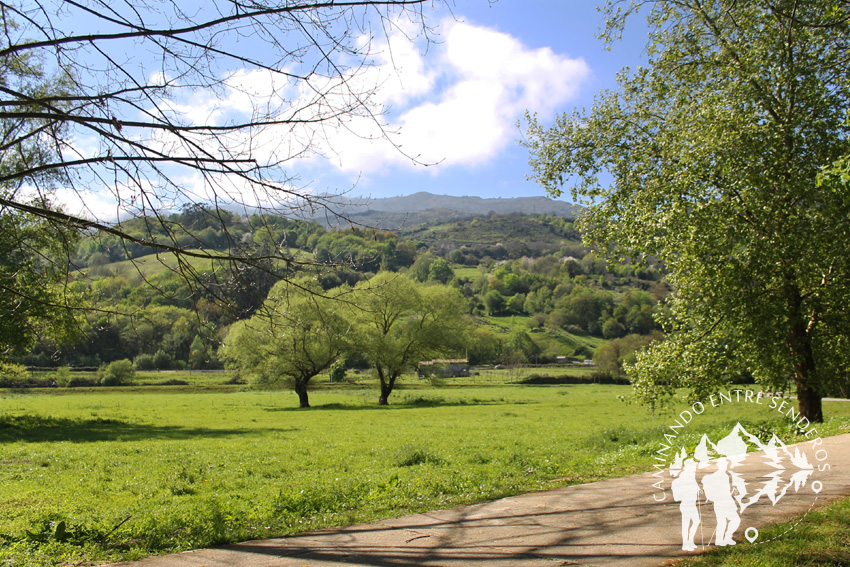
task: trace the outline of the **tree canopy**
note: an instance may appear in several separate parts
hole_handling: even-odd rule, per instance
[[[374,368],[380,383],[379,405],[386,405],[398,378],[405,372],[418,367],[419,363],[436,357],[455,353],[463,347],[467,323],[464,319],[466,308],[464,299],[457,290],[444,286],[419,284],[403,275],[382,271],[370,280],[358,284],[354,290],[351,319],[356,322],[351,336],[354,350],[362,355]]]
[[[610,253],[639,261],[654,257],[666,263],[675,292],[670,303],[667,340],[650,347],[630,370],[638,396],[654,403],[682,385],[699,397],[742,373],[772,384],[794,379],[801,413],[811,421],[822,421],[821,395],[831,381],[847,380],[850,326],[845,307],[850,294],[850,201],[838,167],[828,182],[819,182],[819,173],[848,153],[850,86],[846,72],[850,51],[850,4],[828,0],[758,0],[734,3],[725,0],[685,0],[645,2],[610,1],[604,10],[608,24],[603,35],[612,41],[638,9],[649,9],[648,67],[622,71],[618,90],[600,93],[591,111],[561,116],[552,127],[545,127],[529,114],[528,140],[534,176],[553,195],[567,188],[590,209],[581,222],[588,238]]]
[[[345,304],[337,299],[345,290],[341,288],[334,291],[332,296],[323,295],[318,284],[310,280],[300,279],[295,282],[281,281],[273,287],[262,309],[269,313],[259,313],[250,319],[239,321],[232,326],[219,353],[232,367],[251,375],[255,386],[270,387],[281,384],[289,384],[299,396],[300,407],[309,407],[308,386],[309,380],[332,365],[346,349],[350,324],[341,312]]]
[[[80,298],[68,290],[64,283],[64,267],[61,263],[64,247],[76,242],[76,234],[72,231],[58,229],[42,219],[26,214],[15,213],[0,206],[0,358],[25,352],[36,340],[49,340],[67,339],[78,331],[79,308],[83,306]]]

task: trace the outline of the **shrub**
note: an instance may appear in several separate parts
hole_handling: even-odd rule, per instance
[[[330,381],[335,383],[344,381],[346,376],[346,367],[344,361],[338,361],[331,366],[329,370],[329,375]]]
[[[555,376],[535,374],[528,375],[521,383],[531,385],[577,384],[592,384],[590,383],[603,384],[630,385],[629,379],[612,375],[606,372],[595,372],[588,376],[579,376],[569,375]]]
[[[171,356],[163,350],[159,350],[154,356],[154,359],[153,359],[155,367],[159,370],[164,370],[169,369],[173,366],[173,361]]]
[[[60,387],[69,387],[72,379],[71,374],[69,367],[64,366],[57,369],[55,378],[56,384]]]
[[[154,356],[150,354],[140,354],[135,358],[134,365],[136,370],[141,371],[152,371],[156,369],[156,365]]]
[[[69,379],[67,386],[68,388],[83,387],[92,387],[96,386],[101,382],[96,378],[84,378],[76,376]]]
[[[116,386],[130,383],[134,377],[135,373],[132,362],[127,359],[123,359],[111,363],[102,369],[101,384],[104,386]]]
[[[26,386],[29,382],[29,374],[25,366],[16,364],[0,362],[0,386],[5,387],[21,387]]]

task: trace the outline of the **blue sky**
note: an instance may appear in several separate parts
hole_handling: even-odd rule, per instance
[[[390,97],[390,109],[385,118],[404,151],[434,165],[415,165],[386,144],[368,144],[362,140],[338,145],[338,154],[325,163],[312,162],[302,174],[317,191],[345,191],[375,198],[403,195],[423,191],[440,194],[494,197],[536,196],[545,194],[540,186],[526,180],[529,169],[527,151],[518,144],[522,132],[515,126],[526,108],[548,122],[557,114],[592,105],[594,95],[602,89],[616,87],[615,75],[623,66],[637,66],[645,60],[646,33],[642,16],[632,20],[625,36],[609,50],[596,36],[603,20],[593,1],[549,0],[458,0],[453,8],[454,19],[444,12],[432,13],[432,23],[438,23],[439,44],[431,45],[424,56],[420,48],[395,57],[395,70],[402,78],[402,87]]]
[[[545,190],[525,178],[530,172],[527,152],[518,142],[523,132],[516,126],[526,111],[536,112],[545,125],[559,114],[592,105],[596,92],[616,86],[615,74],[625,66],[635,67],[645,61],[646,28],[641,16],[631,20],[624,38],[609,49],[596,37],[604,20],[592,0],[448,0],[424,6],[433,42],[424,41],[419,24],[400,18],[393,20],[391,30],[370,37],[362,30],[355,30],[352,37],[371,53],[371,65],[343,82],[312,71],[309,60],[300,64],[286,58],[287,30],[282,31],[276,48],[267,35],[259,38],[249,27],[213,31],[211,37],[189,38],[262,60],[266,68],[242,68],[244,61],[235,56],[211,59],[209,73],[219,78],[216,88],[195,88],[191,73],[182,76],[134,43],[115,42],[111,56],[133,81],[169,87],[155,112],[144,109],[145,100],[112,109],[123,120],[146,120],[146,112],[174,115],[183,123],[202,125],[249,122],[266,111],[309,122],[322,112],[333,113],[351,99],[349,88],[373,93],[371,103],[379,110],[382,131],[370,116],[347,115],[344,121],[297,127],[275,125],[211,140],[198,138],[196,145],[213,155],[249,157],[261,164],[273,164],[276,184],[273,198],[257,193],[237,176],[218,178],[173,165],[166,171],[174,191],[154,192],[148,179],[115,178],[112,185],[100,186],[110,175],[95,176],[81,187],[56,192],[71,214],[106,219],[138,213],[140,201],[170,211],[189,201],[212,201],[250,206],[292,202],[290,195],[325,194],[383,198],[424,191],[439,194],[493,197],[542,196]],[[130,134],[165,153],[186,152],[186,142],[157,129]],[[78,129],[72,145],[76,157],[98,156],[108,150],[103,139]],[[110,22],[69,10],[59,15],[78,31],[109,32]],[[93,69],[110,67],[95,51],[84,46],[77,52]],[[198,11],[222,9],[214,0],[197,0]],[[286,72],[306,72],[309,80],[299,83],[286,78]],[[108,80],[121,75],[116,70],[97,79]]]

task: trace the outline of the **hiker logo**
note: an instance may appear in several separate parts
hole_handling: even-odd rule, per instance
[[[768,505],[776,507],[782,499],[792,495],[812,506],[824,487],[816,474],[829,469],[827,451],[818,448],[822,441],[804,417],[793,422],[808,441],[789,447],[774,432],[766,443],[751,433],[739,422],[722,438],[714,442],[705,433],[690,454],[677,437],[692,420],[706,411],[706,405],[698,402],[681,414],[665,435],[665,442],[655,456],[661,462],[656,465],[655,501],[665,500],[670,496],[679,506],[681,517],[682,549],[688,551],[697,550],[698,544],[723,546],[736,544],[734,537],[742,525],[744,538],[751,543],[760,543],[758,528],[747,524],[747,520],[758,518],[761,507]],[[753,403],[779,405],[774,399],[769,402],[746,391]],[[734,391],[728,393],[727,400],[732,401]],[[668,494],[664,487],[668,481],[670,490]]]

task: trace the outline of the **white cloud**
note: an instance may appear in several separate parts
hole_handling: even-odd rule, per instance
[[[343,82],[314,75],[307,84],[265,69],[237,70],[225,75],[218,91],[194,89],[171,82],[174,99],[161,101],[160,110],[179,118],[180,123],[215,125],[246,123],[274,115],[308,119],[343,111],[341,116],[317,125],[285,124],[209,136],[186,134],[181,138],[167,131],[148,132],[143,142],[167,155],[184,156],[200,148],[209,155],[225,158],[250,157],[261,164],[292,168],[326,168],[328,164],[354,177],[416,166],[414,161],[446,167],[471,167],[492,161],[517,138],[514,125],[527,108],[547,117],[573,100],[591,73],[586,61],[563,56],[548,48],[530,48],[508,33],[447,19],[440,27],[441,40],[425,47],[420,40],[411,42],[402,23],[382,41],[371,44],[375,65],[358,69]],[[213,190],[226,199],[260,205],[277,201],[288,202],[291,187],[285,179],[272,194],[252,194],[252,188],[242,181],[197,175],[183,180],[181,195],[209,198]],[[116,202],[128,203],[140,191],[118,186],[97,197],[63,194],[61,200],[72,208],[96,217],[116,214]],[[81,137],[77,141],[81,155],[98,155],[102,150],[92,141]],[[370,93],[368,105],[345,111],[361,100],[351,93]],[[169,76],[151,75],[151,84],[171,83]],[[170,195],[170,200],[181,201],[180,196]],[[173,171],[175,179],[185,174]]]
[[[575,97],[591,71],[585,61],[557,54],[548,48],[530,49],[510,35],[490,29],[452,21],[443,23],[444,41],[431,46],[431,52],[425,57],[407,42],[390,42],[392,61],[387,56],[382,65],[370,72],[388,78],[382,84],[386,90],[378,93],[379,101],[394,104],[393,111],[388,117],[388,130],[399,134],[389,136],[405,153],[400,153],[388,143],[371,142],[363,138],[375,137],[374,125],[351,123],[349,131],[339,131],[331,140],[337,155],[336,163],[342,170],[367,173],[384,170],[390,166],[412,165],[407,155],[426,163],[441,163],[445,166],[476,165],[496,158],[504,147],[514,141],[514,125],[527,108],[545,115],[550,114]]]
[[[527,108],[547,116],[573,99],[591,72],[585,60],[566,57],[548,48],[530,48],[508,33],[447,19],[440,25],[442,41],[426,46],[410,39],[402,24],[380,42],[374,40],[370,46],[376,65],[359,69],[343,81],[312,76],[309,82],[289,81],[285,76],[265,70],[237,71],[226,77],[221,93],[199,91],[189,100],[169,101],[172,110],[194,124],[220,124],[261,119],[263,114],[310,119],[343,111],[341,116],[318,125],[279,125],[212,138],[193,137],[193,141],[212,155],[249,156],[264,164],[282,163],[294,157],[308,159],[301,164],[321,168],[329,162],[340,170],[356,175],[380,172],[395,167],[413,167],[415,163],[438,164],[442,167],[479,165],[495,159],[516,138],[515,124]],[[174,151],[185,143],[161,133],[161,147]],[[356,107],[361,99],[351,93],[369,93],[367,106]]]

